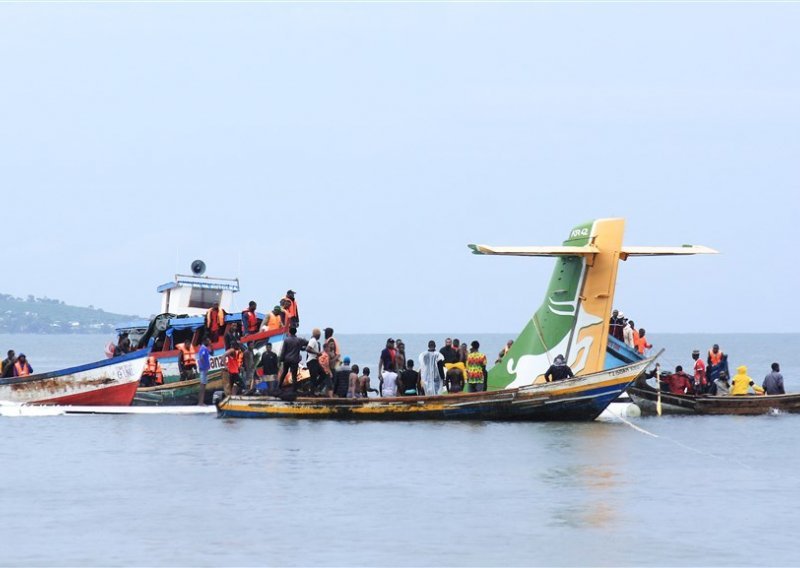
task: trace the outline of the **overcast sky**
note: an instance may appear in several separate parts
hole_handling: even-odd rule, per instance
[[[331,325],[344,332],[517,331],[543,300],[554,260],[481,257],[469,254],[466,244],[561,244],[572,225],[602,216],[627,218],[626,245],[704,244],[721,250],[720,256],[631,260],[621,265],[615,305],[652,331],[798,331],[797,227],[800,195],[800,4],[108,4],[0,4],[0,168],[5,266],[0,292],[52,297],[118,312],[148,315],[158,310],[156,287],[200,257],[214,276],[240,276],[239,308],[252,298],[267,309],[290,287],[296,290],[304,325]]]

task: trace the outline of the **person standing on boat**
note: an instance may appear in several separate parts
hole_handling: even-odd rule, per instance
[[[485,380],[487,372],[486,368],[488,363],[486,356],[479,351],[479,341],[472,341],[470,352],[467,357],[466,364],[466,376],[467,392],[480,392],[484,391],[485,385]]]
[[[727,374],[729,374],[727,355],[722,352],[718,344],[714,344],[708,353],[707,362],[707,376],[709,381],[715,380],[723,371]]]
[[[347,398],[350,388],[350,378],[352,373],[352,369],[350,365],[350,358],[346,355],[343,359],[343,364],[335,370],[333,382],[333,395],[340,398]]]
[[[559,354],[554,360],[552,365],[547,370],[544,375],[546,381],[551,382],[565,379],[573,377],[574,373],[567,364],[563,355]]]
[[[403,396],[416,396],[426,394],[422,386],[419,372],[414,370],[414,360],[409,360],[406,367],[403,371],[398,379],[398,395]]]
[[[257,304],[255,301],[250,301],[248,305],[248,309],[241,313],[243,335],[250,335],[258,332],[260,323],[256,312]]]
[[[228,325],[227,330],[224,335],[224,344],[226,350],[231,348],[241,337],[240,326],[239,322],[234,322]]]
[[[287,318],[286,324],[295,327],[299,327],[299,312],[296,300],[295,299],[295,291],[291,290],[287,291],[286,295],[283,299],[285,303],[285,307]]]
[[[213,354],[213,348],[211,348],[212,340],[207,336],[203,341],[197,355],[197,364],[200,380],[198,396],[198,405],[205,405],[205,392],[208,380],[208,374],[210,370],[211,364],[210,358]]]
[[[695,394],[701,394],[707,392],[708,388],[706,374],[706,365],[700,357],[700,351],[695,349],[692,353],[692,358],[694,361],[694,369],[693,386]]]
[[[261,331],[271,331],[279,329],[284,326],[282,311],[281,307],[276,305],[270,313],[268,313],[261,327]]]
[[[419,355],[419,360],[420,372],[426,395],[430,396],[440,394],[443,377],[441,373],[441,364],[445,360],[441,353],[436,351],[436,345],[434,340],[428,341],[428,350]]]
[[[13,369],[13,377],[22,377],[27,376],[33,374],[33,370],[28,362],[25,354],[21,353],[14,364]]]
[[[178,346],[179,355],[178,359],[180,372],[181,376],[181,380],[190,380],[194,378],[197,373],[196,352],[191,342],[191,339],[187,338],[184,343]]]
[[[306,363],[310,376],[312,392],[317,392],[322,386],[325,374],[322,370],[319,357],[324,351],[323,347],[320,341],[321,335],[321,330],[315,327],[312,331],[312,336],[306,347],[307,358]]]
[[[635,328],[635,324],[633,320],[628,320],[626,324],[623,329],[623,340],[626,345],[631,349],[636,349],[636,337],[639,335]]]
[[[252,342],[247,342],[242,349],[243,357],[242,371],[244,384],[248,390],[248,395],[255,391],[255,380],[256,374],[255,359],[255,355]]]
[[[647,339],[645,338],[646,334],[646,330],[642,327],[638,332],[638,336],[635,341],[636,341],[635,345],[636,349],[640,355],[644,355],[647,349],[653,348],[652,344],[648,343]]]
[[[396,342],[395,368],[399,374],[406,368],[406,360],[405,347],[404,343],[401,339],[397,339]]]
[[[328,354],[328,364],[329,368],[328,375],[332,377],[332,372],[340,365],[341,359],[341,349],[338,341],[334,336],[334,328],[327,327],[324,331],[325,340],[324,341],[324,349]]]
[[[785,391],[783,379],[778,362],[774,362],[771,366],[771,371],[765,378],[762,387],[767,395],[771,395],[786,394]]]
[[[394,339],[388,338],[386,342],[386,346],[381,352],[378,365],[379,389],[381,396],[384,396],[384,387],[389,375],[393,375],[392,380],[393,384],[397,379],[396,368],[396,352]],[[393,393],[395,389],[391,389]],[[389,395],[394,397],[394,394]]]
[[[13,376],[13,368],[16,358],[14,350],[9,350],[7,353],[7,358],[3,360],[0,369],[0,378],[7,378]]]
[[[623,332],[624,324],[624,319],[617,309],[612,311],[612,315],[609,321],[609,334],[620,341],[624,340]]]
[[[220,308],[219,303],[215,302],[206,314],[205,323],[208,336],[212,342],[216,342],[219,338],[220,334],[224,327],[226,314],[224,310]]]
[[[750,388],[752,388],[755,394],[764,394],[763,390],[760,386],[756,385],[752,379],[747,374],[747,367],[743,365],[736,368],[737,374],[733,377],[730,395],[737,396],[746,395],[750,394]]]
[[[244,356],[239,342],[235,342],[230,349],[226,350],[224,355],[226,359],[226,368],[228,372],[228,379],[229,383],[228,388],[231,395],[237,395],[242,390],[243,384],[241,376]]]
[[[267,383],[267,394],[274,394],[278,390],[277,385],[279,366],[278,356],[273,350],[271,343],[267,342],[265,346],[265,351],[262,356],[261,361],[263,376],[264,381]]]
[[[279,359],[281,365],[281,369],[278,381],[279,388],[282,388],[284,379],[290,371],[291,373],[292,385],[292,389],[296,391],[298,368],[302,358],[302,351],[306,345],[306,341],[301,338],[297,337],[297,328],[292,325],[289,329],[289,334],[284,340]]]

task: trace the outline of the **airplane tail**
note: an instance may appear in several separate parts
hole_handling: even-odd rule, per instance
[[[488,384],[490,390],[517,387],[543,381],[545,373],[557,355],[563,355],[576,376],[604,370],[608,337],[608,318],[612,310],[619,260],[634,256],[680,255],[717,252],[705,247],[692,246],[674,247],[623,247],[624,219],[600,219],[573,227],[563,246],[541,247],[493,247],[482,245],[469,245],[475,254],[556,257],[556,265],[543,303],[533,315],[502,360],[489,371]]]

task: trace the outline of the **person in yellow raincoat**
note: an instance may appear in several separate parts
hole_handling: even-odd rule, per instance
[[[763,394],[764,390],[753,381],[747,374],[747,366],[739,366],[737,369],[737,374],[733,377],[730,395],[748,395],[751,387],[752,387],[755,394]]]

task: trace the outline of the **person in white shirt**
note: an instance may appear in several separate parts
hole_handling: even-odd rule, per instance
[[[431,340],[428,343],[428,350],[419,355],[419,366],[426,395],[428,396],[440,394],[442,383],[442,378],[440,372],[440,365],[444,360],[443,355],[437,351],[435,341]]]

